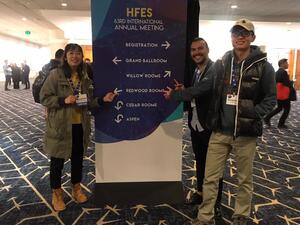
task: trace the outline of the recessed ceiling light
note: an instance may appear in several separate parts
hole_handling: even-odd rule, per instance
[[[23,21],[27,21],[27,18],[23,17],[22,19]]]
[[[231,5],[231,9],[235,9],[238,8],[238,5]]]
[[[61,3],[61,6],[66,7],[67,7],[67,3]]]

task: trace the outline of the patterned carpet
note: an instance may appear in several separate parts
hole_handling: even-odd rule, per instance
[[[95,208],[92,200],[82,205],[76,204],[71,198],[69,162],[66,162],[65,168],[66,174],[63,178],[63,188],[65,192],[65,200],[68,209],[60,213],[56,213],[51,206],[51,191],[49,187],[49,161],[42,151],[42,138],[44,130],[43,107],[34,103],[31,94],[31,90],[13,90],[6,92],[1,90],[0,109],[0,224],[10,225],[15,224],[43,224],[47,225],[54,224],[93,224],[102,225],[106,224],[121,225],[180,225],[195,215],[195,209],[191,206],[185,204],[181,205],[171,205],[165,204],[153,206],[148,206],[143,204],[121,207],[117,205],[108,205],[104,208]],[[287,124],[290,128],[286,130],[280,130],[276,128],[278,116],[273,118],[273,126],[269,129],[265,129],[264,135],[259,141],[254,167],[254,189],[252,219],[248,224],[275,225],[291,225],[300,224],[300,119],[299,115],[300,105],[293,102],[291,111]],[[236,184],[236,171],[233,154],[227,161],[222,206],[224,221],[217,224],[228,224],[232,215]],[[183,149],[183,182],[187,200],[194,190],[195,182],[195,166],[189,138],[189,131],[185,123],[183,128],[184,132]],[[92,144],[84,161],[84,187],[91,198],[94,182],[94,150]]]

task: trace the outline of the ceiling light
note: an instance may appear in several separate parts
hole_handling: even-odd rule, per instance
[[[23,21],[27,21],[27,18],[23,17],[22,19]]]
[[[293,23],[289,22],[286,22],[287,25],[291,25]]]
[[[67,7],[67,3],[61,3],[61,6],[66,7]]]
[[[235,9],[238,8],[238,5],[231,5],[231,9]]]

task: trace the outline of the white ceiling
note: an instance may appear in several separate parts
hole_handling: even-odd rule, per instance
[[[202,6],[201,11],[200,17],[204,19],[221,20],[234,20],[238,19],[242,17],[246,17],[250,19],[255,21],[276,22],[300,22],[300,0],[200,0]],[[231,9],[230,5],[238,5],[238,9]]]
[[[13,37],[42,45],[46,45],[74,40],[80,43],[91,41],[90,6],[90,0],[0,0],[0,34]],[[200,20],[236,20],[237,18],[246,17],[254,21],[271,22],[292,22],[289,29],[300,29],[300,0],[200,0],[201,9]],[[238,9],[230,9],[232,4],[238,5]],[[31,31],[31,35],[25,36],[25,30]],[[65,2],[69,5],[66,7],[61,6],[61,2]],[[25,22],[22,18],[26,18]]]
[[[25,40],[42,45],[48,45],[54,43],[65,42],[69,39],[89,40],[91,36],[90,13],[90,0],[0,0],[0,33],[3,35],[10,36]],[[27,30],[31,31],[31,35],[27,36],[25,34],[26,29]],[[69,5],[66,7],[61,6],[61,2],[65,2]],[[21,19],[26,17],[26,21]]]

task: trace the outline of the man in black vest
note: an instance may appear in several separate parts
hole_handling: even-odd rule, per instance
[[[211,134],[211,130],[207,128],[206,124],[206,120],[211,99],[212,94],[213,93],[209,92],[204,95],[196,98],[191,101],[188,108],[188,125],[190,129],[191,134],[192,148],[195,155],[196,163],[197,188],[197,192],[193,194],[190,200],[190,204],[202,204],[202,188],[204,177],[205,166],[208,144]],[[209,48],[207,42],[202,38],[199,37],[192,40],[190,47],[190,55],[193,61],[197,66],[192,77],[191,86],[195,86],[205,77],[208,70],[213,63],[208,56],[209,52]],[[221,206],[222,186],[222,179],[220,179],[219,186],[219,191],[217,201],[215,207],[215,213],[218,217],[221,215],[220,206]],[[180,90],[184,89],[184,86],[176,81],[175,82],[175,90]]]
[[[253,181],[252,174],[254,157],[255,157],[257,137],[262,135],[262,118],[273,109],[276,103],[275,73],[273,68],[266,60],[266,54],[261,51],[258,47],[250,44],[255,40],[254,26],[252,22],[246,19],[240,19],[235,23],[231,29],[231,38],[233,50],[228,52],[209,69],[206,77],[199,82],[196,86],[177,91],[167,87],[164,92],[165,99],[182,100],[187,101],[211,91],[212,91],[212,98],[207,120],[207,126],[213,130],[209,143],[205,171],[205,177],[203,187],[203,201],[199,208],[197,219],[185,224],[200,225],[215,225],[214,214],[214,206],[217,198],[219,179],[222,177],[227,157],[232,150],[235,156],[238,183],[232,225],[246,225],[251,211],[251,202],[253,191]]]

